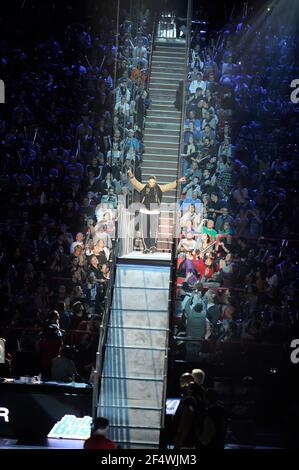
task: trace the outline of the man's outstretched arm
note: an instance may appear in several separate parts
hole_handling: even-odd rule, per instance
[[[176,180],[170,183],[165,184],[163,185],[159,185],[160,188],[162,192],[166,192],[175,189],[177,187],[177,183],[186,181],[186,178],[184,177],[182,177],[178,180]]]
[[[137,180],[130,169],[128,171],[128,175],[130,179],[130,181],[137,191],[142,191],[142,190],[145,186],[146,185],[142,183]]]

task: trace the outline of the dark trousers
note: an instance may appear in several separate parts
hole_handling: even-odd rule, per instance
[[[150,214],[141,213],[141,230],[144,246],[145,249],[156,248],[157,246],[158,227],[159,219],[159,214],[152,213]]]

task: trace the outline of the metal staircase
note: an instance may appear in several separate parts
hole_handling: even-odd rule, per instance
[[[145,121],[145,129],[144,136],[145,152],[143,156],[142,173],[144,182],[151,175],[155,175],[159,184],[171,182],[177,178],[177,173],[180,133],[181,113],[174,108],[174,103],[179,82],[184,79],[185,51],[185,40],[156,38],[152,60],[149,94],[152,102]],[[165,210],[165,204],[175,204],[175,190],[164,194],[159,228],[158,241],[158,251],[170,251],[172,242],[173,222],[172,214]]]
[[[122,448],[159,448],[160,431],[164,412],[164,397],[166,382],[169,319],[168,306],[170,271],[170,266],[127,265],[117,264],[114,292],[107,337],[104,365],[101,382],[101,391],[98,406],[98,414],[107,417],[110,423],[110,437]]]

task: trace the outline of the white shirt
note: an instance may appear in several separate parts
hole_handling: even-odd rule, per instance
[[[189,92],[192,94],[194,94],[197,88],[201,88],[203,91],[204,94],[206,90],[206,81],[200,80],[193,80],[190,85],[189,88]]]
[[[120,88],[118,87],[116,88],[115,99],[116,105],[118,105],[121,101],[121,97],[123,96],[120,91]],[[130,96],[131,96],[130,92],[127,87],[125,98],[126,96],[126,101],[129,102],[130,100]]]
[[[115,107],[115,111],[116,113],[120,112],[125,115],[129,115],[130,111],[130,107],[129,107],[128,103],[123,103],[119,102]]]

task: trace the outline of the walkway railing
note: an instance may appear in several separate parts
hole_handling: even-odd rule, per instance
[[[94,374],[93,379],[93,384],[92,413],[92,417],[95,418],[96,416],[97,406],[100,387],[100,384],[104,361],[105,351],[105,345],[108,331],[108,327],[110,316],[110,312],[113,293],[113,289],[115,277],[116,263],[118,248],[118,240],[116,237],[114,248],[112,252],[111,267],[110,274],[110,278],[107,287],[105,299],[105,306],[99,333],[99,338],[98,349],[96,355],[96,361]]]

